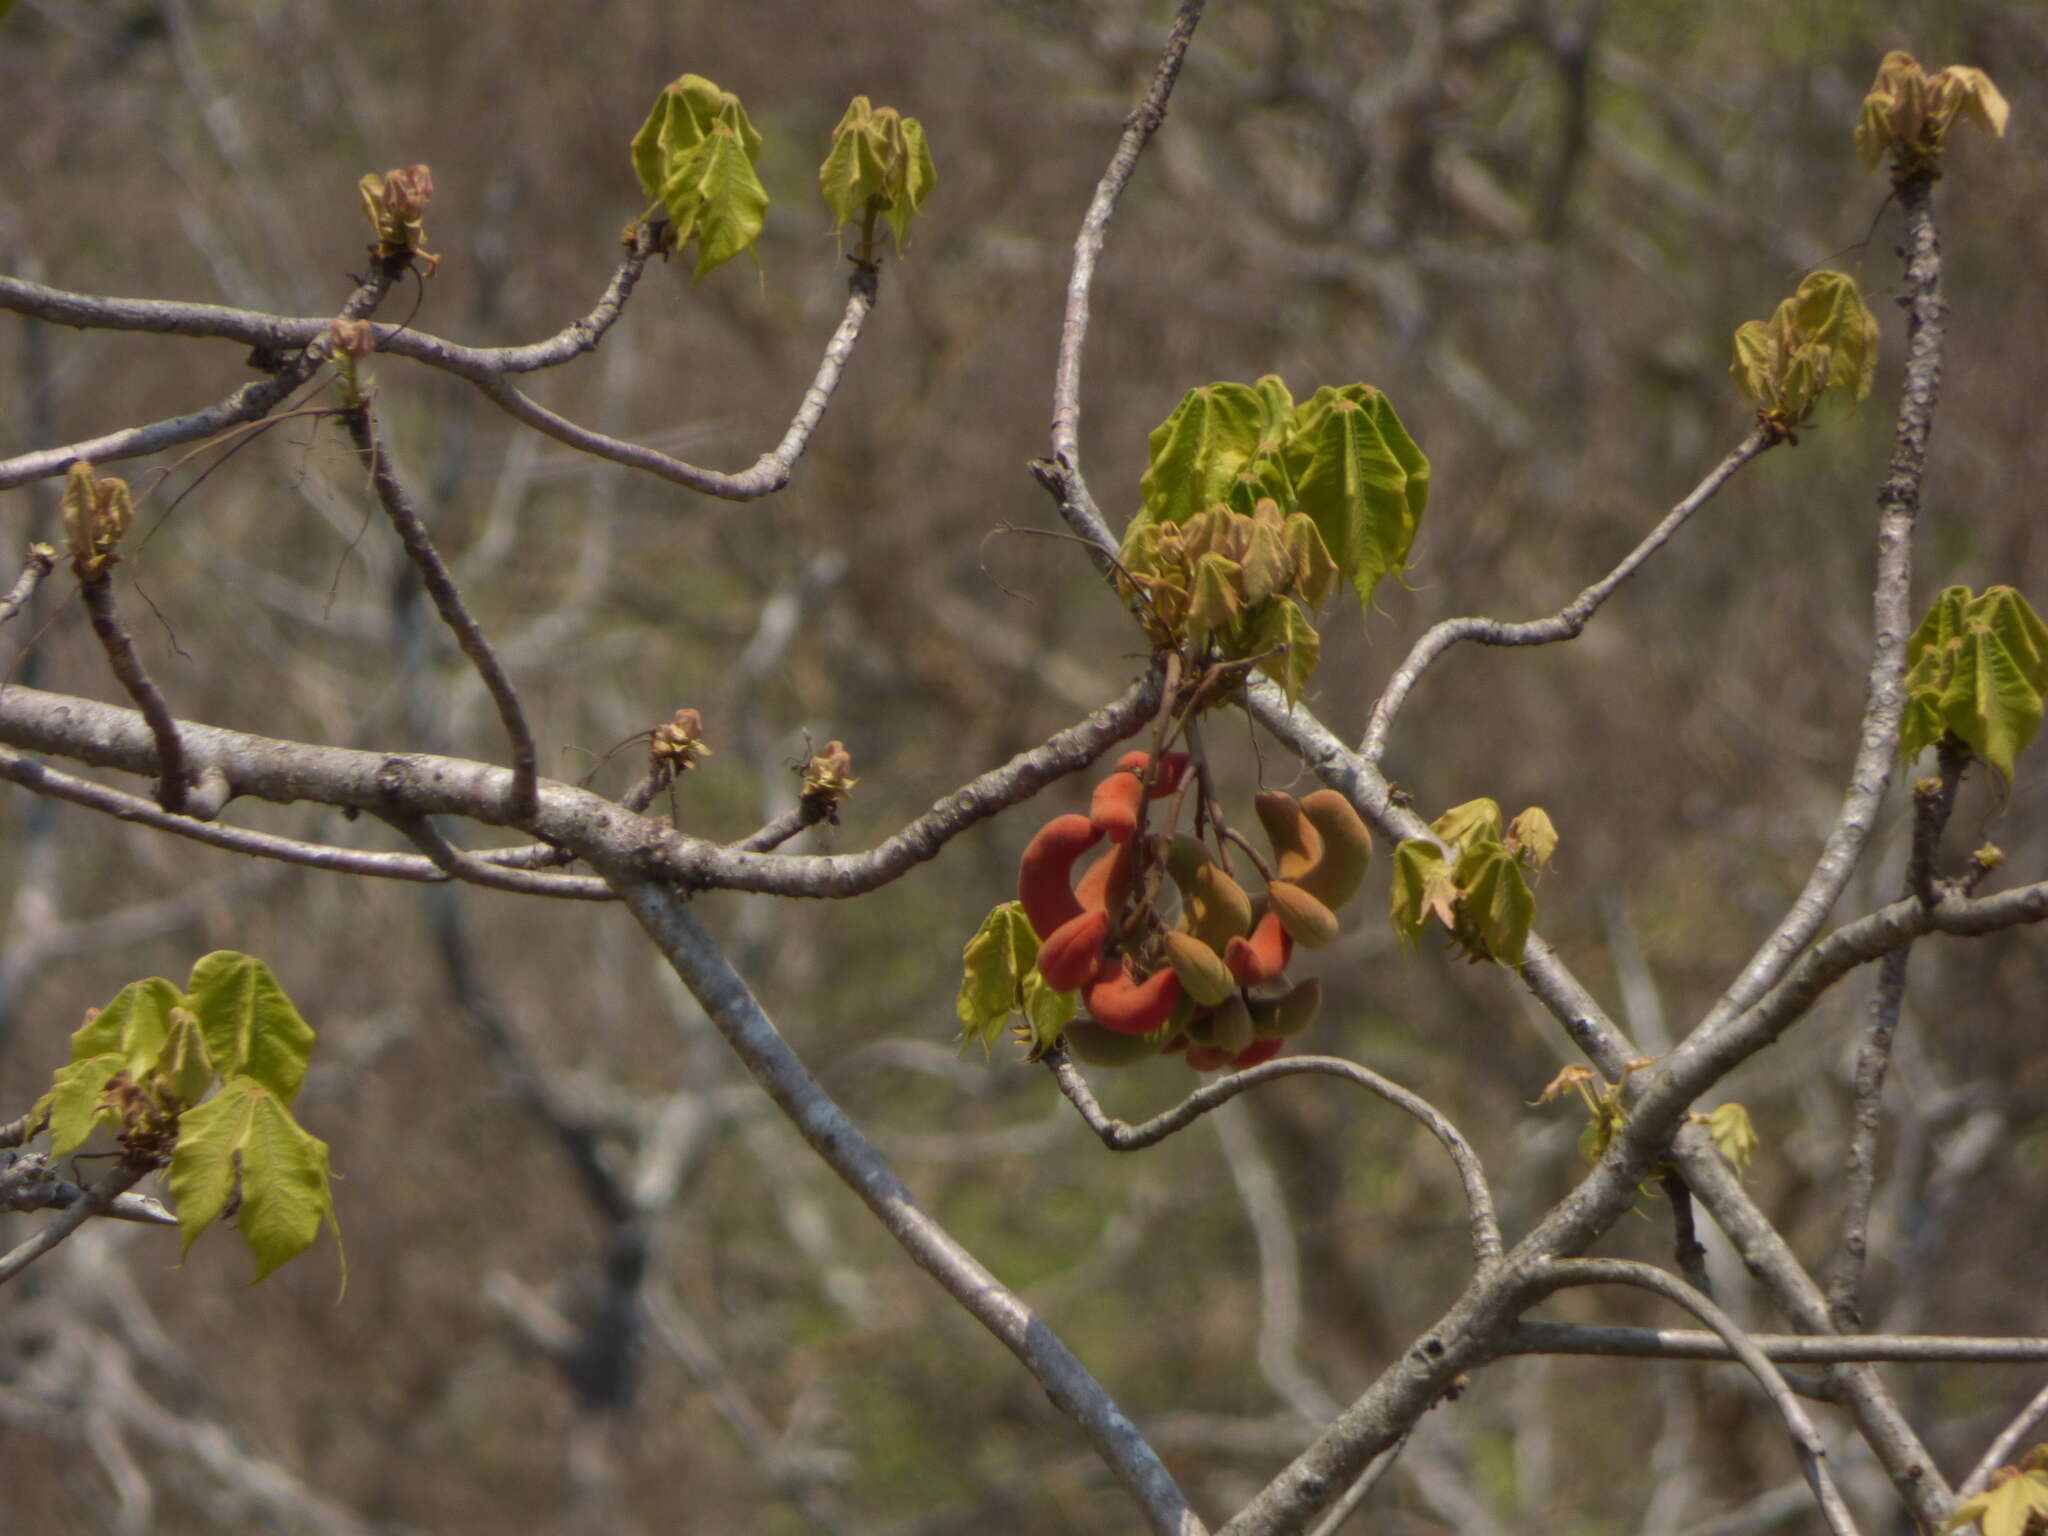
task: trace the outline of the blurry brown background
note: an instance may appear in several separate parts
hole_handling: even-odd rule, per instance
[[[1988,68],[2014,105],[2005,143],[1959,128],[1939,195],[1952,317],[1915,593],[2006,580],[2048,603],[2041,516],[2048,19],[2031,5],[1794,0],[1775,5],[1218,1],[1116,224],[1096,289],[1083,438],[1097,497],[1127,513],[1151,429],[1191,384],[1277,371],[1298,394],[1359,378],[1386,388],[1435,469],[1411,581],[1330,618],[1313,706],[1348,736],[1416,632],[1444,615],[1548,613],[1608,567],[1747,430],[1727,340],[1825,261],[1856,273],[1886,333],[1876,394],[1751,467],[1569,647],[1450,655],[1409,703],[1387,766],[1428,815],[1478,794],[1550,809],[1565,839],[1538,923],[1647,1047],[1686,1029],[1797,891],[1839,797],[1862,704],[1874,519],[1900,357],[1895,216],[1850,149],[1856,105],[1885,49]],[[845,739],[861,782],[825,847],[864,849],[945,791],[1109,698],[1137,669],[1136,638],[1069,543],[991,531],[1056,524],[1024,461],[1044,451],[1066,263],[1084,205],[1162,39],[1169,7],[1134,3],[354,3],[329,0],[25,1],[0,28],[0,269],[72,289],[327,313],[364,262],[358,175],[424,160],[436,184],[418,326],[468,342],[536,340],[591,306],[639,204],[625,148],[661,85],[687,69],[740,94],[762,134],[771,210],[757,268],[656,268],[599,354],[534,386],[555,409],[721,468],[742,468],[780,437],[845,297],[815,165],[853,92],[923,120],[941,180],[793,487],[765,504],[715,504],[520,433],[462,383],[385,359],[380,409],[439,540],[512,667],[557,778],[686,704],[702,710],[716,754],[679,791],[686,830],[736,837],[790,802],[806,740]],[[0,1119],[29,1107],[86,1005],[221,946],[269,958],[323,1036],[301,1114],[334,1147],[350,1287],[325,1246],[252,1291],[238,1244],[122,1229],[84,1233],[0,1301],[0,1525],[20,1530],[1128,1531],[1133,1511],[1026,1377],[902,1257],[752,1091],[620,913],[264,869],[12,794],[0,799]],[[1230,1124],[1117,1158],[1086,1136],[1038,1069],[952,1052],[959,948],[1009,884],[1029,810],[856,904],[700,901],[775,1018],[941,1217],[1069,1339],[1219,1520],[1309,1437],[1302,1411],[1350,1398],[1463,1283],[1462,1212],[1440,1154],[1406,1119],[1325,1082],[1269,1088]],[[288,422],[189,491],[127,567],[149,664],[186,717],[332,743],[501,755],[495,724],[328,431]],[[1375,1531],[1689,1532],[1720,1510],[1794,1530],[1808,1518],[1781,1432],[1731,1368],[1561,1361],[1496,1366],[1436,1413],[1370,1507]],[[1915,953],[1870,1289],[1873,1326],[2041,1333],[2047,950],[2026,933]],[[1567,1050],[1503,975],[1397,945],[1379,909],[1380,868],[1352,936],[1318,958],[1333,1000],[1309,1045],[1355,1055],[1432,1097],[1472,1133],[1516,1232],[1575,1176],[1574,1113],[1527,1108]],[[450,955],[551,1081],[605,1124],[668,1123],[690,1146],[651,1248],[652,1326],[625,1404],[600,1408],[515,1320],[578,1320],[598,1227],[579,1185],[453,997]],[[63,331],[0,324],[0,453],[197,408],[252,377],[232,345]],[[1752,1182],[1812,1263],[1832,1242],[1848,1071],[1867,975],[1730,1083],[1765,1139]],[[2039,1382],[1998,1367],[1894,1371],[1952,1477]],[[2016,881],[2048,870],[2040,751],[2003,801],[1974,784],[1950,839],[2002,845]],[[115,695],[75,604],[5,633],[17,680]],[[1284,1215],[1299,1265],[1306,1367],[1260,1359],[1261,1261],[1249,1209]],[[1907,831],[1900,797],[1850,897],[1858,911],[1896,891]],[[236,807],[247,823],[381,847],[380,831],[298,808]],[[1122,1113],[1163,1108],[1191,1079],[1167,1061],[1103,1084]],[[55,486],[0,497],[0,548],[50,532]],[[1582,1293],[1548,1315],[1678,1325],[1647,1300]],[[1222,725],[1241,784],[1293,782],[1291,763]],[[1650,1199],[1608,1248],[1663,1260],[1669,1212]],[[1719,1251],[1723,1299],[1758,1327],[1777,1326]],[[198,460],[150,497],[145,526],[197,477]],[[617,791],[640,770],[632,750],[597,771]]]

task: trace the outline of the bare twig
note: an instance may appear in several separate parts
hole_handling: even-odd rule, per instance
[[[821,899],[844,899],[879,888],[937,855],[950,839],[1088,765],[1150,722],[1158,709],[1160,677],[1155,668],[1109,705],[966,784],[866,853],[816,856],[738,852],[677,833],[659,822],[626,814],[616,802],[567,785],[543,781],[533,830],[542,842],[578,853],[628,850],[646,875],[697,889],[724,888]],[[374,814],[454,815],[489,824],[503,824],[510,774],[488,764],[427,754],[388,754],[306,744],[180,721],[187,750],[221,769],[231,793],[284,803],[308,800]],[[0,691],[0,744],[139,774],[155,771],[154,747],[145,722],[133,711],[83,698],[18,687]],[[0,753],[0,776],[103,810],[127,804],[80,780],[51,778],[39,762]],[[399,878],[446,878],[424,860]],[[562,875],[561,894],[589,895]],[[280,856],[284,850],[272,842],[265,856]]]
[[[2010,1463],[2022,1442],[2048,1414],[2048,1387],[2043,1387],[1993,1441],[1983,1456],[1956,1490],[1958,1499],[1967,1499],[1987,1488],[1998,1469]]]
[[[617,897],[596,877],[563,875],[515,880],[506,878],[534,859],[529,848],[466,855],[460,875],[454,875],[422,856],[337,847],[165,813],[155,802],[54,769],[34,759],[0,748],[0,776],[30,791],[231,852],[337,873],[429,883],[460,877],[481,885],[574,900],[614,901]],[[494,873],[502,856],[503,875]]]
[[[1117,204],[1147,144],[1162,124],[1182,63],[1205,6],[1205,0],[1181,0],[1166,44],[1143,98],[1126,120],[1124,132],[1092,198],[1075,243],[1055,378],[1051,461],[1033,468],[1059,502],[1061,513],[1075,532],[1109,556],[1118,547],[1092,498],[1083,475],[1079,440],[1082,355],[1090,323],[1089,302],[1093,278]]]
[[[875,301],[878,275],[872,266],[860,266],[851,281],[849,299],[840,324],[827,345],[816,374],[780,443],[746,471],[730,474],[700,468],[649,447],[587,429],[538,404],[495,371],[468,375],[483,393],[515,419],[571,447],[721,499],[747,502],[783,490],[827,407]]]
[[[1867,844],[1897,757],[1906,647],[1914,626],[1909,608],[1912,546],[1929,436],[1941,380],[1943,329],[1939,241],[1932,213],[1932,181],[1926,173],[1902,181],[1895,192],[1906,219],[1908,360],[1899,404],[1889,474],[1879,493],[1878,567],[1873,589],[1874,640],[1868,676],[1868,694],[1849,785],[1834,825],[1801,894],[1738,977],[1697,1026],[1695,1036],[1721,1031],[1783,977],[1832,911]]]
[[[359,405],[343,415],[353,442],[368,462],[376,494],[441,617],[489,691],[512,746],[512,781],[508,788],[503,820],[517,824],[529,820],[537,807],[537,751],[523,708],[498,656],[468,608],[389,461],[367,405]]]
[[[101,464],[151,454],[179,444],[213,436],[226,429],[267,416],[332,355],[331,320],[317,321],[318,331],[297,343],[298,353],[278,361],[271,377],[241,387],[217,404],[194,413],[138,427],[126,428],[76,443],[36,450],[0,461],[0,490],[67,471],[72,462],[82,459]],[[340,308],[337,318],[355,321],[374,311],[405,266],[404,259],[380,260]],[[34,304],[23,302],[24,290],[44,294],[56,292],[17,279],[0,277],[0,308],[16,309],[67,324],[83,324],[82,319],[60,319]],[[93,305],[135,301],[95,301],[75,295],[59,295]],[[136,325],[130,329],[179,329],[174,327]]]
[[[1660,1185],[1672,1210],[1674,1230],[1674,1257],[1685,1280],[1702,1294],[1712,1298],[1712,1289],[1705,1265],[1706,1251],[1697,1236],[1691,1194],[1682,1174],[1673,1169],[1660,1179]]]
[[[152,1165],[144,1161],[124,1158],[88,1190],[83,1197],[59,1212],[31,1237],[0,1258],[0,1285],[5,1285],[43,1255],[65,1240],[89,1219],[106,1212],[115,1200],[152,1171]]]
[[[1091,1130],[1113,1151],[1132,1151],[1152,1146],[1245,1091],[1271,1081],[1298,1075],[1328,1075],[1361,1086],[1414,1117],[1446,1148],[1461,1181],[1469,1209],[1473,1252],[1482,1268],[1501,1254],[1502,1240],[1487,1181],[1477,1156],[1457,1129],[1422,1097],[1349,1060],[1323,1056],[1286,1057],[1223,1076],[1202,1086],[1176,1106],[1136,1126],[1106,1116],[1085,1079],[1061,1047],[1053,1048],[1043,1056],[1064,1095],[1073,1103]]]
[[[1878,1334],[1839,1336],[1796,1334],[1751,1334],[1750,1340],[1768,1359],[1782,1364],[1922,1363],[2034,1364],[2048,1361],[2048,1338]],[[1566,1354],[1679,1361],[1727,1360],[1735,1357],[1725,1339],[1718,1334],[1683,1330],[1523,1321],[1510,1330],[1501,1352],[1510,1355]]]
[[[106,654],[111,671],[147,720],[157,754],[157,799],[166,814],[181,815],[186,809],[188,783],[185,756],[176,721],[163,697],[146,671],[129,635],[121,625],[114,604],[110,569],[104,565],[88,574],[81,570],[80,589],[94,632]]]
[[[1724,1340],[1734,1357],[1749,1370],[1782,1416],[1810,1488],[1835,1536],[1854,1536],[1856,1527],[1828,1468],[1825,1447],[1802,1406],[1781,1375],[1740,1326],[1707,1297],[1674,1276],[1645,1263],[1609,1259],[1572,1259],[1551,1264],[1542,1278],[1558,1287],[1598,1284],[1622,1284],[1652,1291],[1693,1313]]]
[[[14,585],[4,597],[0,597],[0,625],[12,619],[32,597],[40,583],[55,566],[55,553],[51,546],[44,544],[32,544],[22,570]]]
[[[859,1195],[887,1231],[963,1308],[1010,1349],[1061,1410],[1077,1423],[1158,1536],[1202,1536],[1206,1530],[1155,1453],[1072,1351],[1012,1292],[1007,1289],[923,1210],[871,1145],[811,1076],[673,888],[636,879],[629,864],[606,869],[637,919],[747,1068],[823,1161]]]
[[[1423,634],[1391,677],[1371,713],[1358,755],[1376,765],[1383,758],[1394,719],[1420,677],[1441,655],[1463,640],[1489,646],[1543,645],[1575,638],[1612,594],[1671,539],[1690,518],[1727,484],[1737,471],[1772,445],[1765,433],[1754,430],[1648,533],[1611,572],[1585,589],[1565,607],[1547,618],[1513,623],[1481,617],[1454,618],[1440,622]]]
[[[1867,1255],[1868,1222],[1875,1186],[1883,1091],[1902,1008],[1911,946],[1906,943],[1884,956],[1854,1070],[1854,1108],[1850,1143],[1845,1158],[1843,1211],[1836,1258],[1828,1279],[1829,1309],[1837,1327],[1847,1332],[1861,1327],[1861,1292]],[[1905,879],[1906,895],[1930,907],[1939,899],[1936,884],[1938,844],[1953,805],[1965,761],[1957,743],[1945,738],[1940,753],[1941,775],[1930,784],[1916,786],[1913,846]]]

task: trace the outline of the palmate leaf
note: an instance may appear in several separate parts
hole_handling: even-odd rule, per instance
[[[1269,399],[1252,386],[1220,381],[1190,391],[1172,413],[1149,437],[1149,464],[1140,480],[1144,520],[1179,524],[1227,497],[1239,472],[1253,457],[1264,434]]]
[[[223,1077],[248,1076],[289,1104],[296,1096],[303,1081],[315,1036],[312,1027],[302,1018],[267,964],[250,956],[227,950],[208,954],[194,965],[188,985],[188,1003],[197,1017],[211,1059]]]
[[[1320,636],[1299,605],[1286,599],[1273,599],[1261,608],[1255,634],[1243,649],[1248,654],[1276,651],[1260,663],[1260,669],[1279,686],[1291,706],[1300,700],[1320,658]]]
[[[698,245],[695,279],[754,246],[761,232],[769,199],[754,170],[763,143],[737,97],[700,76],[686,74],[664,89],[632,143],[632,162],[646,198],[661,205],[671,222],[678,247],[695,238]]]
[[[1428,499],[1429,466],[1383,393],[1366,384],[1352,384],[1340,389],[1324,387],[1295,411],[1295,429],[1282,456],[1301,512],[1313,521],[1338,569],[1351,583],[1368,612],[1373,589],[1382,577],[1403,570]]]
[[[963,951],[963,980],[956,1004],[963,1040],[990,1049],[1003,1034],[1012,1014],[1021,1012],[1031,1025],[1038,1050],[1051,1046],[1078,1009],[1077,993],[1056,991],[1047,985],[1035,967],[1040,944],[1019,902],[1011,901],[994,908]]]
[[[1975,1522],[1985,1536],[2023,1536],[2040,1528],[2034,1518],[2048,1522],[2048,1476],[2037,1470],[2008,1469],[1992,1487],[1961,1503],[1941,1529],[1944,1536]]]
[[[2010,784],[2016,758],[2039,730],[2048,686],[2048,629],[2016,589],[1996,585],[1973,597],[1968,587],[1954,586],[1941,593],[1908,643],[1907,704],[1901,727],[1901,750],[1910,759],[1951,731]]]
[[[179,1137],[167,1177],[181,1226],[182,1246],[187,1249],[222,1213],[239,1182],[239,1229],[257,1264],[259,1280],[312,1244],[323,1220],[340,1236],[331,1196],[328,1145],[300,1127],[278,1096],[250,1077],[235,1076],[212,1099],[180,1116]]]

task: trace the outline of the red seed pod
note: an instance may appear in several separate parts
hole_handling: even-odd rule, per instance
[[[1258,986],[1278,978],[1284,971],[1292,950],[1292,942],[1277,912],[1268,910],[1253,928],[1250,939],[1236,938],[1230,940],[1224,956],[1225,964],[1242,987]]]
[[[1089,821],[1116,842],[1124,842],[1132,837],[1136,829],[1139,807],[1144,797],[1143,782],[1134,772],[1117,771],[1101,781],[1093,792]]]
[[[1187,1064],[1193,1069],[1199,1071],[1215,1071],[1229,1064],[1232,1058],[1229,1053],[1212,1046],[1195,1045],[1191,1044],[1186,1051]]]
[[[1135,843],[1127,841],[1114,844],[1095,859],[1083,873],[1073,893],[1082,910],[1117,911],[1127,898],[1136,870]]]
[[[1121,966],[1089,983],[1084,996],[1089,1013],[1104,1027],[1125,1034],[1149,1034],[1166,1024],[1180,997],[1180,981],[1171,968],[1163,968],[1140,980],[1133,980]]]
[[[1037,968],[1048,985],[1059,991],[1076,991],[1094,978],[1103,961],[1102,946],[1108,935],[1109,917],[1105,911],[1083,911],[1064,924],[1046,939],[1037,956]]]
[[[1072,868],[1078,857],[1102,837],[1100,831],[1078,813],[1054,817],[1034,837],[1020,860],[1018,897],[1035,932],[1044,940],[1083,910],[1072,889]]]
[[[1181,751],[1170,751],[1162,755],[1160,773],[1150,795],[1156,799],[1176,793],[1180,787],[1190,760],[1189,754]],[[1135,773],[1142,776],[1150,765],[1150,754],[1143,751],[1132,751],[1122,755],[1116,766],[1118,771]]]

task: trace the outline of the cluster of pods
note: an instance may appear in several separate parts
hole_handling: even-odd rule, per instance
[[[1278,790],[1258,794],[1255,807],[1274,854],[1260,895],[1253,897],[1196,837],[1141,834],[1144,802],[1177,794],[1189,765],[1184,753],[1164,753],[1154,774],[1149,753],[1129,752],[1096,788],[1089,813],[1055,816],[1030,841],[1019,867],[1019,901],[1041,944],[1036,964],[1045,982],[1058,991],[1079,991],[1088,1016],[1068,1024],[1064,1040],[1077,1057],[1097,1065],[1122,1065],[1177,1050],[1198,1070],[1251,1066],[1269,1059],[1312,1022],[1322,1003],[1318,980],[1290,983],[1284,975],[1296,944],[1317,948],[1337,936],[1337,912],[1355,893],[1370,861],[1370,833],[1346,797],[1326,788],[1299,799]],[[1157,904],[1166,877],[1179,893],[1178,917],[1170,920]],[[1075,878],[1076,864],[1106,838],[1109,845]]]

